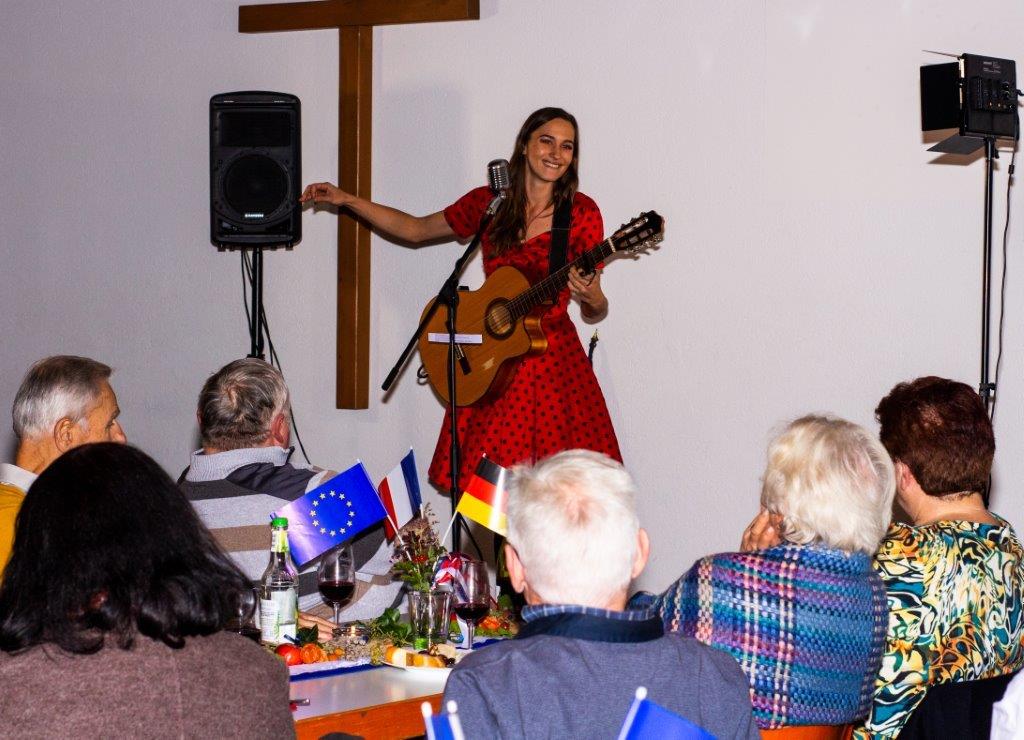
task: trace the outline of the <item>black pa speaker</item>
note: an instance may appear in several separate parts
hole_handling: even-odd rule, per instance
[[[219,94],[210,99],[210,172],[211,242],[219,248],[261,248],[290,247],[301,240],[301,211],[297,201],[301,188],[300,101],[296,96],[284,93],[251,91]]]

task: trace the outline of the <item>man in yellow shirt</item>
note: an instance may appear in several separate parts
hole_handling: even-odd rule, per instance
[[[13,541],[16,518],[25,494],[38,475],[66,450],[86,443],[107,441],[124,443],[127,439],[117,418],[120,412],[115,395],[109,383],[111,367],[91,359],[73,356],[53,356],[38,361],[28,371],[16,395],[12,411],[14,431],[19,441],[14,464],[0,463],[0,568],[7,563]]]

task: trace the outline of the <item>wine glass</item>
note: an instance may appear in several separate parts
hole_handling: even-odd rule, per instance
[[[347,544],[327,552],[321,559],[317,572],[319,592],[326,601],[333,606],[335,627],[332,635],[337,636],[341,634],[340,619],[340,608],[350,601],[355,590],[355,568],[352,550]]]
[[[229,612],[230,616],[225,627],[229,631],[236,632],[259,643],[261,636],[260,628],[256,626],[255,617],[259,600],[258,590],[255,586],[239,590],[229,596],[231,608]]]
[[[490,588],[486,564],[481,561],[466,559],[460,569],[461,581],[454,590],[454,608],[456,615],[467,624],[467,641],[466,648],[472,649],[476,626],[488,613],[490,609]]]

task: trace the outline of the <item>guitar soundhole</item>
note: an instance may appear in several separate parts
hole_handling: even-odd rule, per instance
[[[512,333],[514,326],[514,322],[511,313],[508,308],[507,303],[503,302],[496,302],[489,307],[486,314],[486,326],[489,333],[499,338],[507,336]]]

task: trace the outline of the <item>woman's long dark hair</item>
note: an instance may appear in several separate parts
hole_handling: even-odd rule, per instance
[[[496,213],[489,229],[490,240],[494,255],[500,254],[520,244],[525,237],[527,204],[525,185],[525,170],[527,166],[524,151],[534,131],[551,120],[560,119],[566,120],[573,126],[575,138],[572,159],[563,175],[554,185],[553,206],[556,210],[564,202],[572,200],[578,188],[579,130],[575,117],[563,109],[555,107],[546,107],[533,112],[523,124],[517,136],[509,164],[510,189],[505,201]]]
[[[121,648],[131,648],[137,633],[179,648],[188,636],[209,634],[223,629],[241,592],[252,585],[219,549],[185,497],[158,464],[141,451],[125,445],[104,442],[71,449],[48,467],[30,488],[17,518],[12,555],[0,585],[0,649],[11,652],[50,642],[73,654],[100,651],[109,635]]]

